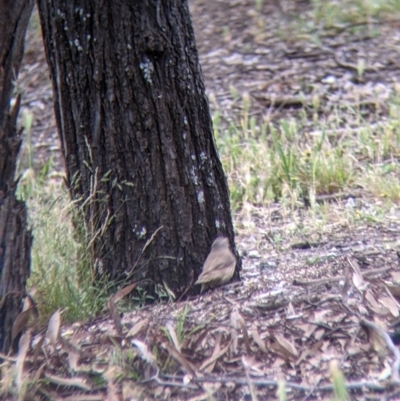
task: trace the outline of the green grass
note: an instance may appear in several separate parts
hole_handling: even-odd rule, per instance
[[[347,391],[346,386],[345,378],[343,373],[340,369],[338,360],[331,360],[329,368],[330,368],[331,379],[334,389],[334,394],[333,401],[346,401],[349,399]]]
[[[281,40],[293,43],[306,40],[316,44],[321,44],[323,37],[333,37],[345,31],[351,34],[355,34],[373,36],[381,36],[383,27],[386,21],[396,21],[400,15],[400,0],[323,0],[311,0],[308,7],[303,6],[299,8],[294,6],[294,2],[285,2],[286,6],[281,8],[283,17],[278,23],[276,34]],[[253,17],[255,18],[255,22],[254,26],[259,28],[255,37],[260,38],[271,29],[262,21],[266,18],[261,14],[261,9],[256,1],[254,7]],[[364,67],[360,65],[360,72]]]
[[[371,19],[382,19],[392,17],[396,13],[400,13],[400,0],[355,0],[351,1],[343,0],[330,1],[320,0],[312,0],[312,11],[314,23],[324,29],[334,27],[340,24],[359,24],[371,22]]]
[[[267,124],[250,116],[250,109],[248,97],[244,96],[240,114],[234,119],[225,122],[217,111],[213,118],[215,134],[220,155],[229,184],[233,209],[240,209],[246,202],[259,205],[265,205],[272,201],[289,200],[296,202],[304,198],[352,191],[362,188],[370,197],[383,197],[393,202],[398,201],[400,192],[399,176],[400,170],[398,161],[400,156],[400,111],[398,99],[394,97],[389,105],[391,110],[390,117],[383,123],[372,128],[368,122],[362,120],[359,113],[350,114],[343,110],[339,111],[338,117],[331,121],[317,121],[311,133],[303,117],[282,120],[275,124]],[[345,113],[348,120],[348,129],[342,127]]]
[[[63,315],[63,321],[74,321],[91,317],[99,313],[103,307],[106,300],[105,289],[101,290],[99,286],[94,286],[90,261],[84,246],[84,241],[77,238],[77,232],[71,222],[72,215],[76,212],[72,206],[68,194],[62,181],[59,177],[46,176],[45,178],[36,177],[33,169],[27,169],[28,174],[23,174],[19,186],[19,196],[27,201],[29,213],[29,222],[32,228],[34,237],[32,251],[31,275],[28,282],[28,291],[32,291],[38,304],[41,317],[43,323],[58,308],[66,309]]]

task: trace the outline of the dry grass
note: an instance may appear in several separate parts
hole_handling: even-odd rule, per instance
[[[261,122],[250,116],[249,96],[244,95],[240,115],[228,122],[221,119],[218,111],[214,116],[214,126],[218,146],[225,171],[228,177],[233,208],[238,211],[246,202],[259,205],[266,205],[272,201],[285,200],[294,205],[303,199],[346,192],[350,194],[361,189],[366,197],[384,198],[391,202],[397,202],[400,194],[399,169],[400,144],[399,113],[398,97],[394,96],[389,105],[391,112],[389,118],[373,126],[363,121],[360,115],[355,114],[347,124],[348,128],[343,128],[341,122],[345,118],[342,114],[334,121],[317,121],[312,131],[302,123],[302,119],[283,120],[275,124]]]

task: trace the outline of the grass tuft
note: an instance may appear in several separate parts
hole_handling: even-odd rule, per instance
[[[223,119],[219,111],[214,114],[213,122],[217,144],[230,188],[232,205],[235,210],[239,209],[246,203],[265,205],[272,201],[289,201],[292,205],[304,198],[348,192],[363,188],[366,195],[398,201],[400,192],[397,178],[400,174],[399,161],[400,154],[399,113],[399,101],[395,96],[389,104],[390,117],[379,124],[372,125],[363,120],[358,108],[337,110],[337,117],[326,121],[316,121],[312,131],[306,118],[299,113],[299,117],[266,124],[261,118],[257,119],[251,115],[250,99],[246,93],[242,99],[241,110],[236,118],[228,121]],[[343,121],[348,121],[345,127]]]
[[[71,222],[76,211],[71,202],[68,193],[60,179],[49,176],[42,180],[34,176],[33,169],[27,169],[27,173],[22,175],[19,185],[19,196],[26,200],[34,238],[32,250],[31,274],[27,289],[35,293],[35,299],[38,304],[42,322],[43,324],[55,310],[60,308],[66,310],[63,316],[65,321],[74,321],[95,316],[103,308],[106,297],[107,286],[94,285],[89,255],[85,248],[83,238],[78,238],[78,233],[84,231],[83,228],[75,230]],[[76,217],[73,221],[79,221]]]

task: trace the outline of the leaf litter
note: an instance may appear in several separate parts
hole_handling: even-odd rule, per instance
[[[395,369],[400,363],[399,352],[393,342],[397,321],[395,310],[399,297],[388,295],[387,285],[400,286],[391,276],[397,277],[399,263],[396,252],[383,250],[378,255],[367,258],[369,265],[356,267],[358,279],[350,282],[346,298],[343,293],[344,280],[334,280],[338,276],[344,276],[345,270],[356,264],[354,257],[347,251],[332,262],[324,262],[324,269],[316,269],[314,273],[319,274],[322,284],[294,285],[294,277],[306,281],[309,271],[302,278],[296,270],[286,271],[285,280],[271,272],[266,277],[261,271],[258,283],[244,269],[241,282],[214,289],[201,296],[173,304],[158,304],[122,314],[118,329],[111,316],[98,319],[95,323],[60,325],[60,312],[55,312],[49,322],[47,340],[41,344],[42,350],[34,361],[29,331],[25,331],[20,342],[21,351],[17,358],[18,377],[32,378],[41,366],[40,378],[47,379],[47,391],[55,394],[60,386],[69,394],[103,394],[105,387],[110,399],[120,399],[128,390],[123,387],[134,388],[145,399],[150,399],[156,389],[162,390],[162,396],[183,399],[212,393],[217,398],[241,399],[240,393],[263,399],[276,396],[276,391],[284,386],[288,399],[300,399],[309,394],[309,399],[329,399],[334,389],[330,379],[337,363],[347,385],[347,391],[355,397],[368,393],[377,395],[395,390],[398,385]],[[272,303],[265,304],[265,294],[276,300]],[[372,271],[381,271],[373,279],[367,274]],[[254,264],[253,260],[245,257],[243,262]],[[315,248],[306,253],[321,251]]]
[[[116,304],[133,289],[134,283],[117,292],[107,305],[112,315],[97,319],[93,322],[62,326],[60,311],[54,312],[46,333],[32,334],[29,327],[30,312],[25,310],[13,325],[13,339],[22,333],[17,358],[3,356],[3,373],[14,363],[18,387],[33,379],[31,399],[40,399],[43,392],[58,400],[199,399],[276,399],[277,391],[285,391],[287,399],[332,399],[336,380],[343,374],[347,391],[353,398],[373,399],[398,395],[400,323],[398,316],[398,303],[400,299],[400,273],[397,247],[400,228],[395,219],[383,226],[375,223],[348,227],[338,225],[324,226],[322,232],[312,238],[290,236],[293,216],[280,215],[280,205],[271,204],[270,209],[256,207],[242,211],[235,217],[238,235],[236,241],[243,258],[242,281],[219,288],[195,298],[173,304],[154,305],[120,315]],[[226,3],[221,1],[193,0],[191,4],[200,58],[212,109],[222,110],[226,118],[238,107],[237,101],[228,94],[232,85],[240,93],[249,93],[261,114],[268,108],[271,120],[289,116],[313,102],[313,91],[299,95],[305,81],[323,101],[323,113],[330,114],[340,102],[355,105],[360,99],[367,111],[386,116],[385,102],[395,85],[400,57],[393,47],[393,25],[381,26],[387,39],[383,44],[379,37],[358,38],[357,47],[351,43],[354,38],[345,30],[326,40],[323,46],[300,40],[289,42],[280,39],[273,33],[260,38],[254,26],[253,3],[244,1],[231,2],[230,20],[226,20]],[[55,154],[55,166],[62,168],[53,115],[52,97],[43,52],[32,46],[26,54],[19,79],[27,84],[23,106],[37,116],[32,128],[32,142],[44,159]],[[272,33],[281,22],[273,2],[265,1],[262,15],[271,15],[267,22]],[[357,57],[367,55],[363,78],[357,78]],[[346,211],[346,202],[338,200],[338,209]],[[226,37],[220,32],[224,22],[228,28]],[[272,239],[277,237],[283,238],[278,248]],[[181,323],[184,331],[178,335],[177,322]],[[246,42],[258,44],[249,51]],[[10,376],[4,374],[1,382],[6,383]]]

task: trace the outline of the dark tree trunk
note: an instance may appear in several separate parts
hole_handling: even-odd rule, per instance
[[[146,277],[148,288],[165,284],[178,296],[186,291],[197,277],[214,238],[220,233],[227,235],[234,250],[234,237],[227,184],[214,142],[210,115],[187,2],[183,0],[73,0],[38,0],[46,52],[54,88],[56,118],[67,168],[67,175],[73,199],[80,199],[90,236],[92,254],[97,262],[97,273],[107,273],[112,280],[128,275],[133,280]]]
[[[16,199],[15,194],[16,183],[15,174],[18,154],[21,143],[21,131],[17,130],[17,117],[19,110],[20,96],[11,111],[10,102],[15,81],[17,77],[23,54],[23,47],[26,30],[33,6],[33,0],[0,0],[0,281],[0,349],[2,353],[7,353],[11,346],[11,328],[16,317],[21,311],[22,302],[25,292],[26,282],[30,272],[30,252],[32,237],[27,225],[27,213],[25,203]]]

